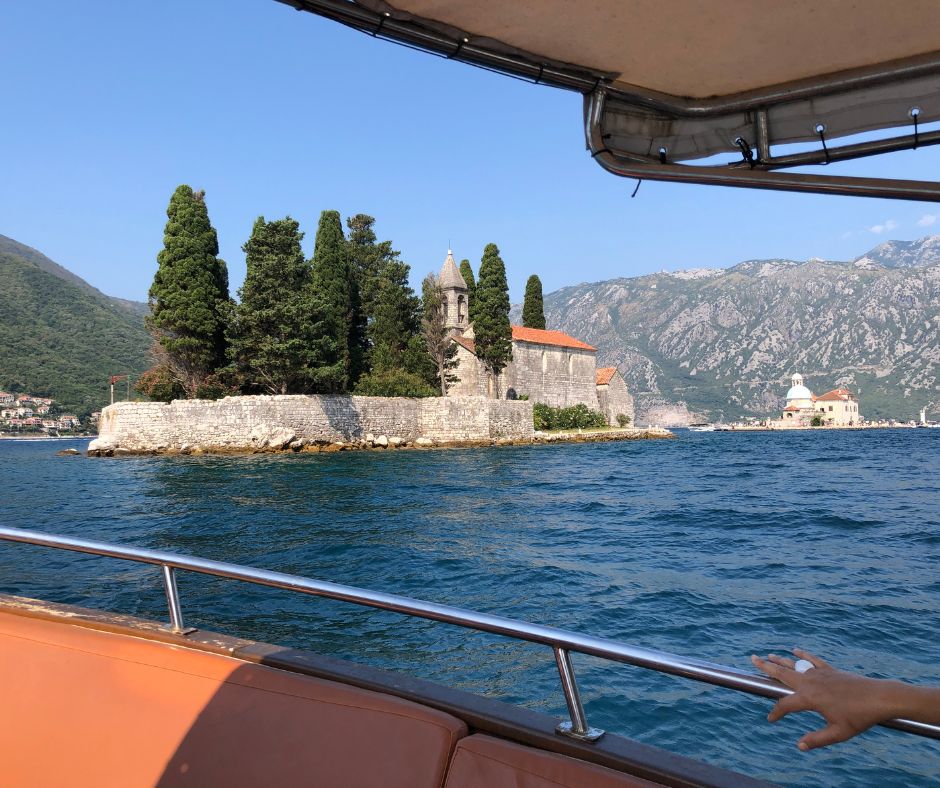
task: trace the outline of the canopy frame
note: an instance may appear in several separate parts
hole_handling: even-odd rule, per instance
[[[809,165],[820,165],[939,144],[940,130],[920,131],[919,125],[940,119],[940,104],[932,105],[940,93],[940,51],[722,96],[691,98],[671,95],[614,81],[617,75],[552,60],[430,20],[403,13],[381,0],[278,0],[297,9],[314,13],[376,37],[538,84],[580,92],[584,96],[585,138],[590,155],[607,171],[628,178],[801,192],[940,202],[940,182],[856,177],[779,171]],[[904,118],[897,111],[876,122],[864,119],[862,131],[906,126],[904,134],[832,147],[830,140],[859,133],[859,127],[844,123],[826,102],[835,97],[840,105],[881,105],[890,100],[893,109],[904,108]],[[818,141],[813,150],[774,156],[774,144]],[[730,162],[692,166],[687,161],[718,152],[730,152],[738,157]],[[800,126],[797,120],[809,111],[820,120]],[[917,96],[930,96],[931,108],[920,109]],[[636,129],[663,128],[661,135],[638,134]]]

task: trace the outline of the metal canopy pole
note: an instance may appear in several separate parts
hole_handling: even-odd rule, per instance
[[[785,191],[935,202],[940,202],[940,183],[935,182],[822,175],[806,173],[783,173],[749,168],[694,166],[656,162],[638,162],[629,160],[608,149],[602,136],[601,125],[606,94],[602,88],[586,97],[587,105],[585,134],[588,147],[592,156],[603,168],[616,175],[635,179],[750,188]]]

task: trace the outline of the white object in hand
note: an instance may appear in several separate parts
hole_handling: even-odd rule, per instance
[[[796,661],[794,668],[796,672],[800,673],[804,673],[809,670],[815,667],[810,661],[804,659],[800,659]]]

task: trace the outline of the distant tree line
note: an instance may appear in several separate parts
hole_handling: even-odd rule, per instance
[[[321,212],[312,258],[307,261],[300,247],[304,234],[292,217],[273,220],[258,217],[244,246],[247,269],[237,302],[229,296],[227,266],[219,256],[218,237],[210,222],[203,192],[182,185],[172,194],[158,267],[149,295],[148,329],[153,337],[154,366],[141,376],[137,389],[153,399],[212,398],[238,393],[298,394],[309,393],[423,397],[446,393],[454,378],[456,347],[446,327],[446,302],[437,276],[427,275],[419,298],[408,284],[410,269],[389,241],[377,241],[373,217],[360,213],[346,220],[347,236],[338,211]],[[466,259],[460,269],[468,283],[468,315],[473,319],[478,356],[495,377],[511,359],[511,332],[505,268],[494,243],[487,246],[481,262],[479,285]],[[538,310],[541,314],[541,289],[538,285]]]

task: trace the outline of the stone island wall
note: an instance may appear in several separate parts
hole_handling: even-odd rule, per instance
[[[103,409],[99,424],[99,438],[89,446],[89,452],[211,452],[295,449],[328,444],[389,445],[429,445],[500,441],[530,441],[534,434],[531,402],[496,400],[474,397],[423,398],[419,399],[352,396],[291,395],[263,396],[228,397],[217,401],[199,400],[177,400],[170,403],[142,403],[120,402]]]

